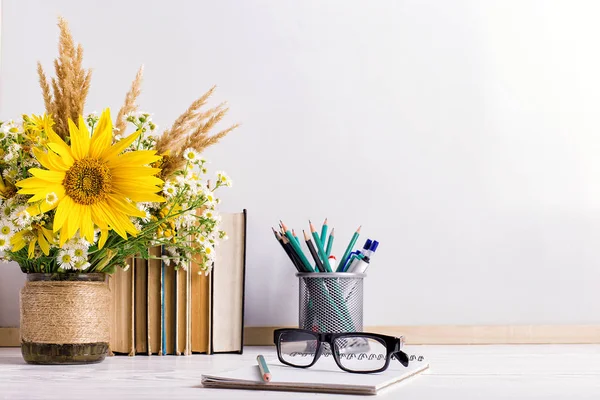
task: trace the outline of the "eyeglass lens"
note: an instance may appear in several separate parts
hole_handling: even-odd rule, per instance
[[[281,356],[284,361],[296,366],[307,366],[311,364],[315,358],[318,345],[318,341],[316,336],[306,332],[293,331],[289,331],[281,334],[279,343]]]
[[[337,338],[334,342],[334,350],[341,365],[348,370],[359,372],[375,371],[385,367],[387,352],[387,347],[384,341],[374,338],[359,336],[345,336],[347,337]]]

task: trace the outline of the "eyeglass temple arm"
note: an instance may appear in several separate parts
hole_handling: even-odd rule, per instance
[[[407,354],[402,351],[397,351],[393,353],[392,358],[394,358],[398,360],[403,366],[408,367],[409,363],[409,358]]]
[[[392,357],[398,360],[403,366],[408,367],[409,363],[409,358],[407,354],[400,350],[403,346],[404,342],[404,338],[403,336],[399,338],[398,339]]]

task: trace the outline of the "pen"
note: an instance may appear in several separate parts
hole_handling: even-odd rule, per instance
[[[358,273],[364,273],[369,266],[370,261],[369,257],[365,257],[363,258],[355,261],[353,266],[350,267],[352,269],[347,272]]]
[[[362,254],[360,253],[357,255],[352,256],[348,262],[347,263],[343,271],[344,272],[354,272],[353,268],[357,263],[358,261],[363,259],[365,256]]]
[[[374,254],[378,247],[379,243],[377,240],[374,240],[371,244],[371,245],[368,251],[366,253],[365,251],[365,256],[371,257]]]
[[[258,354],[257,359],[257,360],[262,380],[265,382],[270,382],[271,378],[271,374],[267,364],[263,356]]]

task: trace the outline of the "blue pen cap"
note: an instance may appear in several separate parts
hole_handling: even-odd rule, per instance
[[[368,250],[370,249],[372,245],[372,241],[371,239],[367,239],[363,247],[364,250]]]
[[[373,240],[371,245],[369,249],[370,250],[373,252],[375,252],[376,251],[379,244],[379,242],[375,240]]]

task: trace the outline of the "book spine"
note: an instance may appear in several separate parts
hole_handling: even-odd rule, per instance
[[[174,355],[180,355],[179,346],[179,299],[180,295],[179,290],[179,281],[180,275],[179,270],[175,270],[174,279],[174,298],[175,302],[174,307],[175,305],[174,320],[173,318],[174,324]]]
[[[165,320],[165,267],[164,262],[161,258],[161,288],[160,292],[161,304],[161,338],[162,350],[160,354],[165,355],[167,354]],[[161,248],[161,256],[162,254],[162,246]]]

